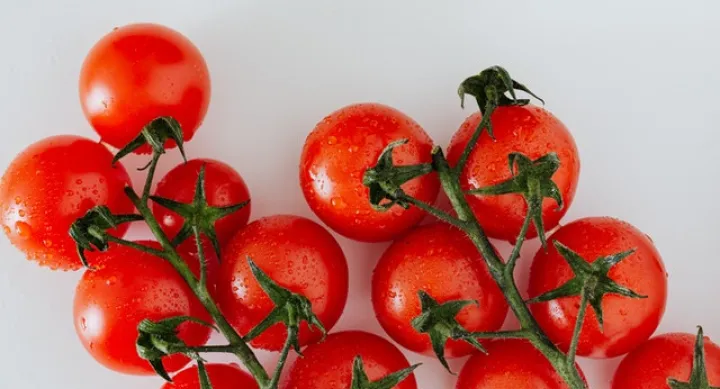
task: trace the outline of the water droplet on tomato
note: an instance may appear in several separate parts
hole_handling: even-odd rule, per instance
[[[76,182],[76,184],[81,185],[83,183],[82,179],[78,179],[74,182]]]
[[[9,235],[11,233],[11,229],[7,226],[3,226],[3,231],[4,229],[5,234]]]
[[[82,330],[84,331],[87,330],[87,321],[85,317],[82,317],[80,321],[80,325]]]
[[[44,246],[49,248],[52,247],[53,243],[50,239],[44,239],[43,242]]]
[[[25,217],[26,215],[26,214],[25,210],[21,209],[19,210],[18,211],[18,215],[21,217]]]
[[[20,205],[22,200],[18,195],[14,200],[16,205]]]
[[[355,145],[353,145],[347,150],[351,153],[357,152],[359,150],[359,146]]]
[[[341,209],[346,207],[346,204],[342,198],[338,197],[334,197],[332,198],[331,199],[331,205],[335,208]]]
[[[90,342],[89,345],[89,349],[92,351],[94,348],[94,342]]]
[[[31,227],[27,223],[19,221],[15,223],[15,231],[18,236],[23,237],[27,237],[31,235],[32,231]]]
[[[327,140],[327,144],[329,145],[333,145],[337,143],[337,138],[334,136],[329,136]]]

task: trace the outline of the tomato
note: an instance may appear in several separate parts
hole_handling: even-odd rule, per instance
[[[688,383],[693,365],[694,348],[696,335],[677,333],[671,333],[655,337],[646,342],[626,356],[620,364],[613,378],[612,389],[645,389],[668,388],[667,381],[670,377]],[[720,347],[706,338],[704,345],[707,375],[710,385],[714,387],[720,386]]]
[[[424,217],[424,212],[415,207],[405,210],[398,205],[385,212],[374,210],[370,204],[368,188],[363,185],[363,176],[366,170],[375,166],[381,153],[390,142],[408,138],[408,143],[394,149],[393,160],[396,165],[411,165],[431,162],[432,141],[422,128],[408,116],[388,106],[368,103],[352,105],[340,109],[323,119],[308,136],[303,149],[300,164],[300,181],[305,198],[310,207],[323,222],[339,233],[355,240],[373,242],[390,240],[412,228]],[[439,182],[435,173],[406,182],[401,188],[409,195],[432,204],[438,194]]]
[[[523,389],[567,389],[568,387],[545,357],[526,340],[512,339],[494,340],[487,344],[487,355],[482,353],[476,354],[469,359],[461,371],[455,389],[498,389],[502,388]]]
[[[267,275],[281,286],[308,298],[312,305],[313,311],[328,331],[335,325],[344,309],[348,292],[348,269],[346,260],[341,248],[329,232],[313,221],[298,216],[278,215],[256,220],[237,233],[223,249],[218,285],[218,303],[227,318],[240,334],[246,334],[266,317],[275,306],[257,282],[250,269],[247,258],[251,258]],[[279,322],[251,342],[253,346],[270,350],[281,350],[287,334],[285,325]],[[322,333],[314,328],[312,332],[304,321],[299,334],[301,346],[318,341]]]
[[[635,249],[635,252],[610,269],[608,276],[616,283],[648,298],[636,299],[607,293],[602,300],[604,328],[600,329],[595,312],[589,308],[581,332],[577,355],[598,358],[612,358],[627,353],[648,339],[656,329],[664,313],[667,296],[667,277],[661,257],[648,236],[626,222],[606,217],[592,217],[578,220],[562,227],[551,236],[548,251],[541,249],[534,258],[531,269],[528,292],[531,298],[557,288],[573,278],[574,273],[551,242],[558,241],[577,253],[588,262],[594,262],[597,258]],[[575,296],[531,305],[532,313],[551,340],[564,350],[569,347],[579,308],[579,297]]]
[[[213,389],[257,389],[259,388],[252,376],[233,364],[219,364],[211,363],[205,365],[208,376]],[[164,384],[160,389],[200,389],[199,377],[197,365],[182,371],[173,377],[173,382]]]
[[[369,381],[376,381],[390,374],[409,367],[409,362],[397,348],[386,340],[376,335],[360,331],[348,331],[331,334],[322,342],[307,347],[303,352],[304,357],[297,359],[290,369],[288,376],[281,388],[286,389],[342,389],[349,388],[352,381],[352,372],[353,362],[356,356],[361,356]],[[417,389],[417,384],[414,375],[411,375],[392,389]]]
[[[49,137],[33,144],[16,156],[4,174],[0,183],[0,208],[2,212],[1,224],[5,233],[13,244],[25,253],[29,258],[53,269],[75,270],[81,267],[75,244],[68,234],[71,224],[93,207],[99,205],[107,205],[115,214],[130,214],[135,208],[123,192],[123,188],[131,184],[128,174],[122,165],[110,166],[113,156],[103,145],[85,138],[66,135]],[[126,224],[111,232],[115,236],[122,236],[127,230]]]
[[[561,211],[554,200],[547,198],[543,201],[542,212],[544,227],[549,231],[557,225],[573,201],[579,176],[580,164],[577,148],[571,135],[563,123],[543,108],[529,105],[525,106],[509,106],[497,108],[491,119],[495,141],[484,131],[471,154],[461,176],[461,186],[466,190],[489,186],[505,181],[513,176],[508,167],[508,155],[514,152],[520,152],[533,160],[553,152],[557,153],[561,163],[559,169],[552,178],[559,189],[565,204]],[[490,237],[509,241],[516,241],[527,212],[527,205],[521,194],[507,194],[496,196],[480,196],[470,195],[466,198],[479,222]],[[475,130],[481,120],[481,113],[475,113],[467,118],[453,137],[448,148],[447,157],[452,167],[456,164]],[[532,224],[526,237],[533,237],[538,234]]]
[[[200,52],[185,36],[167,27],[155,24],[131,24],[113,30],[93,46],[82,65],[79,88],[81,104],[86,117],[103,141],[117,148],[122,148],[138,135],[145,125],[160,116],[170,116],[176,119],[182,127],[184,140],[190,140],[202,122],[207,111],[211,92],[208,68]],[[143,147],[143,151],[148,152],[150,147]]]
[[[201,167],[205,165],[205,188],[207,201],[210,206],[220,207],[238,204],[250,200],[250,195],[247,187],[241,176],[230,166],[222,162],[210,159],[195,159],[177,166],[165,175],[158,184],[154,194],[158,196],[184,203],[192,203],[199,172]],[[247,224],[250,214],[250,203],[234,213],[215,221],[215,227],[218,240],[221,244],[226,243],[236,231]],[[184,223],[184,219],[180,215],[153,202],[152,209],[154,215],[167,235],[172,238],[176,235]]]
[[[158,320],[178,316],[192,316],[210,322],[210,316],[170,263],[158,257],[125,247],[112,245],[109,250],[92,257],[91,264],[95,269],[85,273],[77,286],[74,303],[74,321],[76,332],[88,352],[100,363],[110,369],[121,373],[139,375],[150,375],[154,373],[149,363],[138,356],[135,344],[138,334],[137,326],[143,319]],[[195,323],[184,323],[178,329],[179,337],[192,346],[203,345],[209,338],[211,329]],[[164,365],[169,372],[176,371],[188,363],[189,359],[181,355],[174,355],[163,359]],[[154,242],[138,242],[153,247],[160,247]]]
[[[440,303],[456,300],[476,300],[479,305],[468,305],[456,317],[457,322],[470,332],[495,331],[501,327],[507,314],[508,307],[503,294],[492,278],[480,254],[462,231],[443,223],[436,223],[418,227],[394,242],[385,252],[376,266],[372,281],[372,297],[374,309],[380,324],[393,339],[410,350],[431,355],[433,354],[429,336],[416,331],[411,324],[411,320],[422,313],[418,292],[423,290]],[[470,354],[476,349],[466,342],[450,340],[446,343],[445,357],[458,357]]]

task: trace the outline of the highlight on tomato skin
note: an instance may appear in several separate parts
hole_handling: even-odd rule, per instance
[[[382,152],[389,143],[406,138],[409,142],[394,149],[393,161],[399,165],[412,165],[431,162],[432,140],[419,124],[403,113],[391,107],[376,103],[362,103],[340,108],[323,119],[308,136],[303,147],[300,164],[300,183],[306,201],[316,215],[333,230],[351,239],[367,242],[388,241],[408,231],[425,217],[425,213],[416,207],[405,209],[397,205],[385,212],[373,209],[370,202],[368,188],[363,185],[363,176],[366,170],[376,165]],[[440,188],[437,174],[431,173],[405,183],[402,188],[407,194],[427,203],[434,203]]]
[[[74,242],[68,233],[71,224],[95,206],[106,205],[114,214],[131,214],[135,208],[123,192],[123,187],[131,185],[130,177],[120,162],[112,166],[113,155],[104,145],[83,137],[68,135],[58,135],[46,138],[31,145],[17,155],[7,168],[0,182],[0,224],[12,244],[26,254],[28,258],[52,269],[67,270],[76,270],[82,267]],[[113,230],[109,230],[111,234],[120,237],[127,231],[128,225],[124,224]]]
[[[80,100],[84,114],[103,141],[120,150],[139,134],[143,127],[158,117],[169,116],[177,120],[182,127],[184,140],[189,141],[202,123],[208,108],[211,92],[210,76],[205,60],[197,47],[187,38],[177,31],[158,24],[143,23],[127,25],[114,29],[97,42],[90,50],[82,65],[79,86]],[[148,153],[151,149],[146,144],[136,152]],[[174,142],[168,142],[165,147],[175,147]]]
[[[213,389],[259,389],[258,385],[250,374],[244,371],[234,364],[207,363],[205,366],[209,379]],[[193,366],[180,372],[173,377],[173,382],[164,384],[160,389],[200,389],[199,375],[197,366]]]

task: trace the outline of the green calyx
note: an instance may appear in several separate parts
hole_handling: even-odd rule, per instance
[[[353,362],[353,374],[350,389],[391,389],[395,387],[411,375],[416,368],[420,366],[420,363],[390,374],[376,381],[371,382],[366,374],[361,356],[357,355]]]
[[[406,182],[429,173],[433,170],[431,164],[425,164],[405,166],[400,166],[394,165],[392,157],[393,149],[407,143],[407,138],[390,143],[383,151],[380,156],[376,165],[365,172],[363,179],[363,184],[369,188],[369,197],[371,205],[376,209],[382,211],[388,210],[395,204],[407,209],[411,205],[404,198],[404,193],[401,187]]]
[[[326,334],[326,330],[321,322],[313,312],[311,302],[304,296],[292,292],[280,286],[258,267],[251,258],[248,258],[249,265],[254,276],[262,288],[273,302],[275,307],[268,316],[249,332],[243,339],[248,342],[255,338],[272,326],[278,323],[284,323],[288,330],[289,337],[288,342],[299,355],[300,353],[300,347],[298,335],[300,323],[303,321],[307,322],[310,327],[314,327],[320,330],[324,337]]]
[[[419,332],[428,334],[430,338],[433,350],[438,359],[448,372],[454,374],[451,370],[445,357],[445,345],[449,339],[461,339],[483,352],[485,351],[481,344],[474,338],[469,336],[469,333],[457,322],[455,318],[460,311],[465,307],[469,305],[477,305],[477,301],[465,300],[455,300],[440,304],[424,291],[419,291],[418,296],[421,303],[422,313],[413,319],[411,323],[414,329]]]
[[[203,361],[199,354],[188,347],[178,336],[178,332],[177,328],[182,324],[188,322],[194,322],[214,329],[214,326],[199,319],[187,316],[178,316],[155,322],[148,319],[142,320],[138,326],[138,331],[139,335],[136,341],[136,348],[139,356],[149,362],[157,374],[166,380],[171,382],[171,380],[162,362],[163,357],[175,354],[181,353],[197,361]]]
[[[571,268],[574,274],[573,278],[558,288],[543,294],[528,301],[529,304],[548,301],[564,297],[583,296],[595,312],[599,325],[602,331],[603,323],[602,298],[607,294],[614,294],[631,298],[648,298],[616,283],[607,275],[613,267],[632,254],[635,250],[630,250],[615,254],[598,258],[594,262],[590,263],[561,243],[555,240],[554,245]]]
[[[491,186],[475,189],[468,192],[469,194],[491,196],[515,193],[522,195],[528,206],[528,214],[537,231],[543,246],[547,246],[546,236],[542,214],[542,206],[544,198],[551,198],[558,204],[558,211],[564,207],[562,196],[558,187],[552,179],[552,177],[560,167],[560,161],[556,153],[551,153],[534,160],[521,153],[513,153],[508,156],[508,162],[512,177],[502,182]]]
[[[150,122],[141,130],[140,134],[118,152],[113,159],[113,164],[134,151],[146,144],[152,148],[154,154],[160,155],[165,153],[165,144],[169,139],[175,142],[184,160],[186,160],[183,144],[184,140],[181,126],[178,121],[171,117],[158,117]]]
[[[69,231],[69,236],[75,241],[78,255],[85,269],[90,267],[85,256],[85,251],[107,251],[110,237],[107,230],[116,228],[123,223],[143,220],[142,215],[114,215],[107,206],[96,206],[91,209],[83,216],[71,224]]]
[[[170,210],[180,215],[185,220],[183,225],[177,234],[174,238],[172,243],[176,246],[193,235],[195,228],[210,240],[219,259],[220,256],[220,246],[216,234],[214,225],[216,221],[232,214],[248,204],[249,200],[238,204],[221,207],[213,207],[208,204],[205,188],[205,165],[200,168],[196,183],[194,199],[192,203],[187,204],[156,196],[149,196],[152,200],[161,206]]]
[[[698,327],[698,331],[694,348],[693,362],[692,369],[689,380],[689,382],[682,382],[674,378],[669,378],[667,382],[670,389],[720,389],[719,387],[715,387],[710,385],[706,366],[704,346],[704,336],[702,327]]]

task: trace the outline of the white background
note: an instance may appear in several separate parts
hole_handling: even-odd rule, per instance
[[[720,337],[720,311],[716,306],[720,265],[716,247],[720,225],[720,165],[718,161],[720,70],[720,1],[604,1],[601,5],[575,1],[514,2],[462,1],[189,1],[167,0],[114,1],[37,1],[3,0],[0,15],[0,128],[0,168],[5,169],[15,154],[32,142],[53,134],[68,133],[95,136],[81,113],[76,91],[81,61],[94,42],[115,26],[138,21],[161,22],[185,33],[202,51],[212,72],[213,96],[205,123],[187,149],[192,157],[209,156],[229,162],[246,178],[254,198],[252,218],[278,213],[292,213],[312,217],[297,183],[297,165],[304,138],[318,120],[338,107],[358,101],[377,101],[397,107],[417,120],[443,146],[470,110],[462,111],[455,93],[458,83],[468,75],[498,63],[547,100],[547,106],[571,129],[578,144],[583,165],[578,194],[566,220],[588,215],[608,215],[624,218],[652,236],[666,262],[671,288],[667,312],[659,331],[694,331],[697,324],[704,324],[707,335]],[[74,286],[81,273],[54,273],[31,264],[2,237],[0,250],[0,388],[26,389],[45,388],[159,388],[160,380],[117,375],[95,364],[75,338],[71,310]],[[366,245],[339,238],[351,265],[351,291],[348,308],[336,329],[365,329],[382,334],[371,310],[368,291],[371,271],[385,244]],[[431,360],[407,352],[409,359],[426,363],[417,373],[421,389],[452,389],[455,380]],[[593,388],[606,389],[616,362],[582,362]],[[179,161],[175,155],[162,162],[161,175]],[[524,252],[526,261],[538,247],[532,241]],[[129,159],[128,168],[144,165],[144,159]]]

